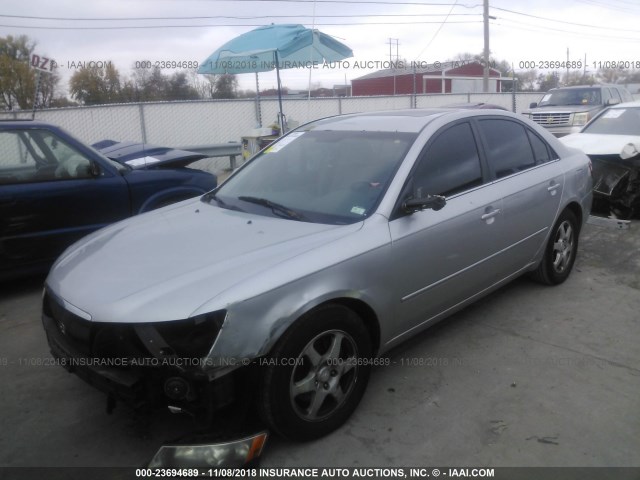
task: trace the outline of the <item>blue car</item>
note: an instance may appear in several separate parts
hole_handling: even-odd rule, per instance
[[[104,141],[97,146],[106,151],[106,155],[82,143],[63,130],[53,125],[39,121],[0,121],[0,280],[44,271],[66,247],[82,237],[102,227],[127,217],[205,193],[217,187],[217,176],[200,170],[184,168],[185,164],[206,157],[201,154],[148,145]]]

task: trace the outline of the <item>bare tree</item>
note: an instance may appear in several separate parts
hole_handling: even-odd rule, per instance
[[[6,37],[0,37],[0,102],[7,109],[12,110],[17,108],[22,109],[29,109],[33,107],[33,103],[36,96],[37,79],[38,73],[30,66],[30,60],[36,44],[26,36],[14,37],[10,35]],[[59,77],[55,72],[40,74],[39,94],[37,99],[39,107],[49,106],[56,93]]]

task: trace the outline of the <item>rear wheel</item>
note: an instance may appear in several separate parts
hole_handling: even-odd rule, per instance
[[[576,216],[569,210],[565,210],[560,216],[554,226],[546,248],[544,256],[539,266],[531,275],[535,280],[548,285],[556,285],[565,281],[570,275],[575,259],[578,247],[579,227]]]
[[[325,305],[303,317],[286,332],[277,344],[269,358],[265,359],[266,366],[260,386],[259,408],[264,419],[272,429],[284,437],[294,440],[311,440],[328,434],[343,424],[355,409],[364,394],[370,371],[371,342],[369,335],[360,318],[351,310],[341,305]]]

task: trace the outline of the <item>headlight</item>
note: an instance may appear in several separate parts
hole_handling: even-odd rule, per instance
[[[174,357],[185,359],[199,359],[205,357],[209,352],[218,335],[226,317],[226,310],[222,310],[182,320],[161,322],[128,324],[99,323],[83,322],[91,326],[92,348],[92,353],[95,357],[106,358],[144,358],[150,355],[157,358]]]
[[[573,121],[573,125],[585,125],[589,120],[589,112],[582,112],[578,113],[575,113],[574,116]]]
[[[203,444],[167,445],[161,447],[147,467],[152,469],[159,468],[197,468],[226,467],[230,468],[241,467],[258,461],[268,436],[267,432],[262,432],[256,435],[235,441],[224,443]]]
[[[224,322],[226,315],[226,310],[221,310],[216,312],[208,313],[184,320],[154,323],[153,325],[157,331],[178,357],[191,358],[201,358],[206,356],[211,348]]]

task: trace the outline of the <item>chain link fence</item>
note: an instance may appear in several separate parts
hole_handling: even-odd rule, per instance
[[[178,148],[212,145],[240,141],[243,136],[250,136],[255,128],[277,124],[279,106],[277,98],[261,98],[259,102],[255,99],[218,100],[122,104],[40,110],[36,111],[35,119],[58,125],[89,144],[105,139],[142,142]],[[342,114],[371,111],[437,107],[463,103],[485,103],[497,105],[517,113],[527,109],[530,103],[540,99],[541,93],[470,93],[464,94],[401,95],[364,97],[283,98],[283,109],[291,128],[322,117]],[[219,170],[222,165],[229,166],[229,158],[203,160],[206,170]],[[33,113],[29,111],[15,112],[0,112],[0,119],[30,119]]]
[[[90,143],[105,139],[138,141],[176,147],[222,143],[240,140],[241,136],[249,135],[254,128],[276,123],[279,108],[277,98],[261,98],[258,109],[256,99],[194,101],[123,104],[38,110],[35,119],[61,126],[85,142]],[[341,114],[369,111],[435,107],[459,103],[474,102],[493,103],[512,111],[515,97],[517,112],[526,108],[530,102],[539,100],[540,94],[519,93],[514,96],[508,93],[486,94],[467,94],[405,95],[365,97],[347,97],[283,99],[283,109],[291,126],[302,124],[319,118]],[[30,119],[33,113],[29,111],[15,112],[0,112],[0,119]]]

